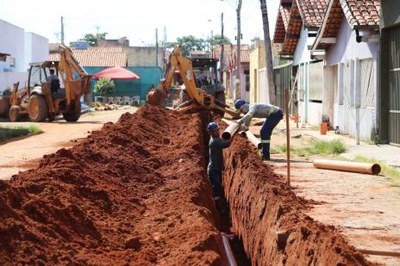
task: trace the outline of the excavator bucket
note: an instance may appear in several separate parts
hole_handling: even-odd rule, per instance
[[[152,88],[147,95],[148,99],[148,103],[151,105],[160,106],[162,105],[167,96],[167,93],[163,90]]]

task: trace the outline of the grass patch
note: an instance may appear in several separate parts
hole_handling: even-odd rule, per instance
[[[292,154],[295,154],[302,157],[316,155],[337,155],[342,153],[346,151],[346,147],[344,143],[340,140],[324,141],[310,140],[306,147],[299,147],[291,146],[290,150]],[[272,149],[272,153],[286,153],[287,149],[286,145],[281,145]]]
[[[376,163],[378,163],[381,167],[381,173],[385,175],[385,176],[389,178],[391,186],[398,187],[400,187],[400,171],[393,167],[388,165],[381,161],[377,160],[373,158],[368,158],[363,156],[357,155],[353,160],[357,162]]]
[[[12,127],[14,128],[6,127],[0,127],[0,141],[5,141],[14,138],[30,135],[35,135],[43,132],[40,128],[35,125],[32,125],[28,127]]]

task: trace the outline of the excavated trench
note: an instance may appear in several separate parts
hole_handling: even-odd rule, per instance
[[[94,265],[228,265],[220,232],[228,229],[236,235],[232,245],[240,264],[267,265],[371,265],[360,253],[356,252],[334,228],[320,224],[304,214],[308,206],[306,201],[297,197],[285,184],[284,180],[258,159],[255,150],[245,138],[235,135],[231,147],[225,151],[226,168],[224,178],[225,195],[230,205],[230,222],[218,215],[211,197],[211,189],[205,170],[207,159],[205,124],[209,117],[204,114],[183,115],[173,111],[151,106],[143,106],[134,114],[125,113],[116,124],[106,123],[101,130],[95,131],[70,149],[62,149],[42,159],[38,168],[20,173],[7,182],[0,182],[0,265],[53,265],[57,264]],[[247,256],[240,254],[242,247]]]

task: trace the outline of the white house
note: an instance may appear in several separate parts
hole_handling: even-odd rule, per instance
[[[20,82],[20,86],[27,82],[27,70],[29,67],[29,63],[34,62],[38,62],[47,60],[49,53],[48,39],[42,36],[30,32],[26,32],[21,28],[5,21],[0,19],[0,36],[7,36],[1,38],[0,45],[0,91],[13,87],[13,83]]]
[[[282,49],[279,56],[293,60],[293,74],[296,87],[291,89],[297,89],[297,111],[301,122],[312,124],[319,125],[322,119],[322,93],[323,61],[311,58],[310,48],[322,23],[322,19],[324,16],[328,0],[322,0],[318,1],[310,0],[281,0],[274,37],[274,44],[281,44]]]
[[[378,80],[377,76],[378,70],[379,36],[379,23],[380,1],[354,0],[329,0],[328,7],[320,30],[311,49],[312,57],[324,60],[322,85],[323,89],[323,105],[322,114],[329,118],[330,125],[339,130],[340,133],[348,134],[358,140],[372,140],[377,134],[377,98]]]

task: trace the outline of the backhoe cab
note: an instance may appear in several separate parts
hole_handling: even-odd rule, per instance
[[[15,86],[10,99],[11,105],[9,112],[10,121],[18,121],[21,115],[28,114],[31,121],[36,122],[42,122],[46,120],[53,121],[58,114],[62,114],[65,120],[69,122],[75,122],[79,119],[81,111],[80,100],[81,96],[89,92],[90,79],[91,77],[79,64],[72,55],[72,51],[68,48],[60,45],[60,61],[48,61],[37,63],[31,63],[28,76],[28,82],[27,87],[22,89],[26,91],[24,94],[18,93],[18,85]],[[54,75],[49,74],[54,71]]]

